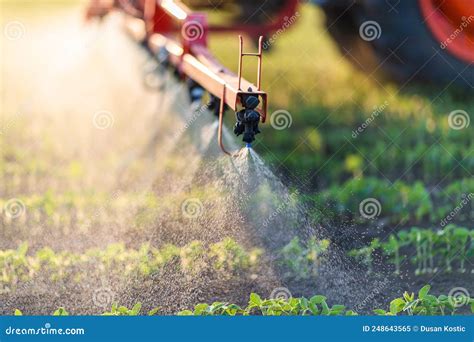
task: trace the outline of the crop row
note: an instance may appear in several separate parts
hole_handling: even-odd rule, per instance
[[[275,316],[338,316],[343,315],[354,316],[358,313],[342,305],[328,305],[326,296],[316,295],[310,298],[284,298],[262,299],[257,293],[252,293],[247,306],[243,307],[236,304],[217,302],[210,304],[202,303],[197,305],[191,310],[186,310],[176,313],[181,316],[245,316],[252,315]],[[387,309],[374,309],[373,313],[377,315],[393,316],[398,315],[454,315],[469,305],[472,313],[474,313],[474,299],[465,294],[447,295],[436,296],[429,294],[431,286],[427,285],[418,291],[418,294],[405,292],[402,296],[391,301]],[[136,316],[142,314],[142,305],[138,302],[132,309],[114,303],[110,311],[103,313],[103,315],[114,316]],[[60,308],[52,314],[58,316],[68,316],[69,312],[64,308]],[[153,315],[159,314],[159,307],[143,314]],[[14,315],[24,315],[21,311],[16,309]]]
[[[215,271],[231,274],[245,270],[251,270],[258,266],[264,253],[259,248],[247,249],[231,238],[226,238],[221,241],[207,246],[200,241],[193,241],[181,247],[171,244],[167,244],[159,248],[152,247],[148,244],[144,244],[138,249],[127,249],[123,243],[113,244],[104,249],[91,249],[81,253],[75,253],[66,251],[56,252],[50,248],[43,248],[32,254],[28,253],[28,246],[25,242],[16,250],[6,250],[0,251],[0,289],[16,288],[21,282],[28,281],[39,275],[48,275],[50,280],[55,281],[62,279],[73,279],[78,282],[89,272],[101,272],[111,275],[120,270],[120,276],[127,276],[137,274],[145,277],[155,274],[168,265],[177,265],[178,269],[185,273],[196,274],[211,267]],[[299,279],[306,279],[316,276],[322,259],[329,246],[329,241],[312,238],[304,245],[296,236],[279,252],[276,260],[284,276]]]
[[[240,315],[258,315],[271,316],[294,315],[315,315],[332,316],[343,315],[350,316],[357,315],[357,312],[350,310],[344,305],[335,305],[329,306],[326,297],[321,295],[317,295],[308,299],[304,297],[298,298],[285,298],[263,299],[258,295],[254,293],[250,297],[249,303],[246,307],[242,308],[234,304],[229,304],[217,302],[210,305],[206,304],[199,304],[195,306],[194,310],[188,310],[178,313],[181,315],[195,315],[199,316],[220,315],[227,315],[231,316]],[[412,293],[405,292],[402,297],[397,298],[391,301],[388,310],[382,309],[374,309],[373,313],[380,315],[452,315],[456,313],[461,307],[470,305],[471,312],[474,312],[474,300],[467,295],[462,293],[453,296],[445,295],[441,295],[437,297],[429,294],[431,286],[427,285],[418,291],[418,296]]]
[[[133,215],[137,223],[149,220],[153,221],[156,216],[164,212],[182,216],[182,202],[191,197],[199,198],[204,202],[218,200],[221,189],[209,187],[194,187],[191,192],[176,192],[158,196],[156,192],[150,190],[124,191],[119,188],[108,192],[92,190],[57,192],[49,191],[27,195],[17,194],[12,197],[0,196],[0,223],[21,225],[42,223],[68,225],[87,225],[96,220],[102,220],[117,216],[121,212],[128,216]]]
[[[140,249],[128,249],[121,243],[109,245],[105,250],[91,249],[82,254],[64,251],[56,252],[49,248],[43,248],[32,255],[28,255],[28,246],[25,242],[16,250],[8,250],[0,251],[0,289],[6,290],[17,287],[21,283],[40,275],[47,275],[53,281],[61,279],[73,279],[80,282],[83,277],[88,277],[90,272],[103,272],[110,275],[119,272],[120,276],[129,276],[135,274],[146,276],[154,274],[170,264],[177,265],[178,269],[184,272],[196,273],[204,270],[209,264],[215,271],[230,272],[236,272],[254,267],[257,263],[262,250],[257,249],[247,250],[232,239],[227,238],[219,242],[206,246],[201,241],[194,241],[182,247],[168,244],[158,249],[146,244],[142,245]]]
[[[367,266],[369,274],[373,269],[374,255],[377,251],[381,251],[388,259],[389,263],[393,265],[395,274],[400,274],[402,266],[408,261],[416,266],[415,275],[436,273],[441,269],[445,272],[457,271],[461,273],[468,272],[467,265],[474,263],[474,230],[471,230],[451,224],[440,230],[423,229],[415,227],[409,230],[404,230],[389,236],[387,240],[382,242],[378,239],[374,239],[368,246],[350,251],[349,254],[357,259]]]
[[[470,178],[457,181],[442,189],[433,191],[420,182],[416,182],[411,185],[401,181],[393,183],[375,178],[364,178],[360,179],[352,179],[341,185],[334,186],[317,194],[305,197],[307,201],[316,209],[312,215],[319,221],[326,219],[336,220],[347,219],[353,219],[359,222],[367,221],[361,213],[361,203],[368,198],[376,200],[380,205],[374,218],[387,218],[390,222],[398,224],[428,222],[442,224],[443,220],[454,220],[458,222],[470,221],[474,219],[474,179]]]
[[[352,130],[333,126],[325,128],[322,126],[317,129],[302,128],[297,132],[293,129],[291,134],[304,137],[305,144],[300,144],[297,151],[293,151],[295,144],[292,136],[279,134],[275,134],[275,147],[269,157],[270,161],[280,164],[281,160],[285,160],[285,167],[293,171],[312,169],[318,170],[318,179],[324,181],[324,185],[338,183],[350,176],[383,177],[392,180],[400,179],[409,182],[416,180],[423,180],[426,184],[435,185],[441,181],[446,182],[453,181],[457,179],[471,177],[469,172],[474,166],[474,156],[470,153],[474,148],[474,144],[468,129],[463,132],[456,132],[450,131],[445,136],[428,132],[425,128],[413,129],[405,127],[384,127],[384,132],[378,130],[377,125],[371,127],[355,138],[352,135]],[[312,122],[311,127],[318,126]]]
[[[127,222],[131,215],[141,208],[148,205],[151,194],[145,193],[141,195],[134,194],[94,192],[81,194],[70,192],[63,194],[57,194],[49,191],[40,195],[18,196],[11,198],[0,198],[0,223],[5,227],[11,227],[15,229],[4,229],[3,233],[8,234],[10,230],[15,232],[16,236],[30,237],[35,234],[40,234],[50,233],[59,234],[63,231],[69,233],[73,231],[80,233],[90,231],[91,227],[111,226],[111,223]]]
[[[30,148],[22,148],[19,152],[13,151],[13,153],[5,152],[0,158],[0,192],[7,196],[13,196],[18,193],[27,194],[44,193],[50,191],[57,192],[64,191],[64,189],[80,191],[86,188],[92,188],[93,175],[86,172],[86,168],[83,162],[75,160],[68,163],[64,163],[64,156],[58,155],[54,156],[48,151],[30,151]]]
[[[176,193],[160,197],[151,191],[145,191],[127,192],[118,190],[109,192],[93,191],[56,193],[49,191],[42,194],[35,194],[24,196],[18,195],[13,198],[0,198],[0,226],[6,227],[0,230],[0,240],[3,236],[4,241],[34,239],[49,234],[59,239],[63,236],[89,234],[92,230],[96,233],[100,231],[109,236],[111,232],[119,235],[125,230],[145,228],[156,225],[156,218],[165,213],[177,221],[188,219],[183,214],[181,205],[186,198],[193,197],[202,198],[203,194]],[[210,190],[203,201],[215,199],[214,193]]]
[[[360,203],[368,198],[375,198],[380,204],[379,218],[387,218],[394,223],[415,223],[428,221],[434,223],[439,223],[453,212],[454,220],[461,222],[474,220],[474,179],[468,178],[454,182],[440,190],[430,189],[420,181],[410,184],[400,181],[394,183],[376,178],[350,179],[343,184],[334,186],[317,194],[304,196],[304,200],[314,207],[313,215],[317,222],[326,219],[334,220],[353,219],[363,222],[364,218],[360,215]],[[25,226],[42,224],[48,221],[48,226],[87,227],[124,213],[128,216],[135,214],[136,223],[141,224],[151,221],[161,212],[174,212],[181,215],[180,206],[185,197],[178,195],[172,195],[159,199],[151,192],[131,192],[126,193],[117,191],[112,193],[99,192],[83,193],[70,193],[59,194],[48,192],[41,195],[32,195],[18,198],[26,214],[16,218],[15,222]],[[10,198],[0,198],[0,210],[5,211]],[[8,215],[0,215],[0,220],[9,225]],[[210,193],[206,198],[212,199],[214,195]]]
[[[94,191],[89,192],[85,191],[81,192],[75,192],[69,191],[65,193],[59,193],[48,191],[38,194],[33,194],[26,196],[18,195],[14,197],[19,200],[25,208],[27,210],[35,211],[38,210],[42,213],[48,216],[52,216],[56,212],[63,212],[67,210],[81,212],[90,212],[107,211],[107,209],[112,209],[123,210],[135,202],[146,203],[153,200],[154,194],[151,192],[126,192],[117,191],[109,193]],[[0,207],[6,211],[5,205],[12,198],[0,198]]]

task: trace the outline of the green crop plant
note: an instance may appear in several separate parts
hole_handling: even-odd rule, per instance
[[[428,268],[426,268],[426,272],[429,273],[433,273],[437,272],[437,267],[436,269],[434,260],[435,254],[435,245],[437,242],[437,235],[431,231],[429,230],[425,230],[425,234],[427,242],[426,243],[426,251],[428,263]]]
[[[321,295],[316,295],[308,299],[304,297],[283,299],[284,298],[272,299],[262,299],[257,293],[251,293],[247,307],[242,307],[237,305],[220,302],[209,304],[202,303],[195,306],[194,310],[184,310],[177,314],[182,315],[208,316],[217,315],[224,315],[228,316],[245,315],[283,316],[288,315],[311,315],[338,316],[342,315],[351,316],[358,314],[342,305],[335,305],[329,306],[326,297]],[[388,311],[381,309],[374,309],[373,312],[378,315],[453,315],[457,313],[458,309],[462,307],[460,304],[470,305],[471,310],[474,314],[474,299],[460,296],[456,298],[444,295],[436,297],[429,294],[431,286],[427,285],[418,291],[418,297],[416,298],[414,293],[405,292],[402,297],[391,300]]]
[[[199,316],[222,315],[232,316],[241,315],[286,316],[299,315],[322,315],[326,316],[345,315],[356,315],[354,311],[347,310],[345,306],[341,305],[334,305],[330,307],[326,301],[326,297],[318,295],[308,299],[303,297],[299,298],[277,299],[262,299],[257,293],[251,293],[248,305],[244,308],[234,304],[228,304],[220,302],[216,302],[210,305],[206,304],[199,304],[195,306],[194,310],[184,310],[177,314],[182,315],[192,315]]]
[[[0,251],[0,292],[9,291],[9,287],[14,287],[19,283],[23,281],[27,281],[32,275],[38,267],[37,263],[33,263],[31,259],[27,256],[28,246],[25,242],[19,246],[17,250],[10,250]]]
[[[68,316],[70,315],[68,311],[65,308],[61,307],[57,309],[52,313],[52,316]],[[17,309],[15,309],[14,312],[14,316],[23,316],[23,312],[21,310]]]
[[[260,257],[263,252],[259,249],[254,249],[248,252],[234,240],[230,238],[227,238],[222,241],[211,245],[209,251],[209,256],[214,263],[215,269],[230,272],[241,269],[246,269],[255,266]]]
[[[462,295],[457,297],[442,295],[437,297],[429,294],[431,287],[429,284],[420,289],[417,296],[413,293],[405,292],[402,297],[397,298],[391,301],[389,311],[378,309],[374,310],[374,313],[381,315],[449,315],[454,315],[463,304],[471,306],[471,310],[474,314],[474,299]]]
[[[394,274],[400,274],[401,263],[407,258],[416,265],[415,274],[418,275],[436,273],[441,263],[445,272],[453,272],[455,262],[459,265],[457,271],[464,274],[467,270],[466,263],[474,257],[474,230],[470,230],[464,227],[459,227],[455,225],[448,225],[443,229],[438,231],[414,227],[409,230],[405,230],[401,231],[396,234],[391,234],[386,241],[381,242],[377,239],[372,240],[371,245],[350,251],[349,255],[356,258],[368,267],[368,272],[372,271],[371,265],[373,248],[380,247],[383,253],[389,257],[389,262],[393,264],[395,268]],[[416,255],[407,252],[416,250]]]
[[[152,247],[148,244],[144,244],[138,249],[127,249],[124,244],[112,244],[103,249],[91,249],[81,253],[76,253],[63,251],[57,252],[47,247],[39,250],[35,254],[28,255],[28,246],[25,242],[16,250],[8,250],[0,251],[0,293],[13,291],[18,284],[32,279],[36,277],[47,277],[52,282],[71,277],[79,282],[84,277],[90,276],[86,272],[96,272],[100,274],[115,274],[120,277],[135,275],[146,277],[159,271],[172,262],[177,262],[182,272],[186,273],[203,271],[208,266],[217,271],[223,271],[231,273],[249,269],[258,265],[262,251],[258,249],[247,250],[234,240],[228,238],[206,247],[202,242],[194,241],[182,247],[167,244],[159,248]]]
[[[286,277],[294,277],[297,279],[306,279],[317,276],[317,273],[322,259],[330,244],[329,240],[319,240],[314,237],[312,237],[303,245],[298,237],[294,237],[286,246],[284,246],[280,252],[279,258],[279,262],[283,267],[286,272]]]
[[[443,229],[438,232],[439,237],[444,243],[444,248],[439,248],[439,253],[443,255],[445,262],[446,272],[452,272],[453,268],[452,264],[455,260],[457,253],[457,247],[456,243],[455,232],[457,228],[455,225],[450,224]]]
[[[125,306],[119,306],[117,303],[113,303],[112,306],[111,310],[106,312],[102,313],[103,316],[137,316],[141,314],[142,309],[142,305],[139,301],[130,309]],[[158,313],[160,309],[159,307],[151,310],[147,313],[148,316],[152,316]]]
[[[388,240],[387,242],[381,244],[381,246],[385,254],[389,256],[390,258],[391,263],[393,263],[395,267],[395,274],[400,274],[400,268],[401,264],[405,258],[405,257],[400,254],[400,248],[404,246],[404,241],[400,239],[401,240],[397,239],[394,235],[391,235]]]
[[[67,310],[62,307],[58,308],[58,309],[54,311],[53,316],[69,316],[69,314]]]
[[[412,185],[408,185],[404,183],[398,182],[394,183],[394,188],[401,193],[404,208],[400,212],[402,222],[409,222],[413,215],[416,222],[421,222],[424,218],[428,218],[433,209],[433,203],[426,188],[422,183],[418,181]]]
[[[138,316],[141,310],[143,304],[139,303],[135,304],[132,309],[128,309],[127,307],[123,306],[118,306],[115,302],[112,306],[111,310],[108,312],[103,313],[104,316]]]
[[[459,260],[459,272],[463,273],[466,272],[465,264],[469,254],[471,246],[472,245],[468,244],[471,233],[467,228],[463,227],[458,227],[454,226],[447,226],[453,229],[452,234],[452,238],[451,242],[454,248],[454,245],[459,252],[454,256]]]
[[[331,182],[336,183],[354,174],[369,177],[377,176],[383,174],[388,178],[400,178],[406,181],[421,179],[430,184],[436,184],[443,180],[448,181],[468,176],[469,165],[472,165],[472,156],[467,153],[474,147],[468,136],[464,136],[465,142],[458,144],[453,142],[444,134],[439,131],[426,135],[426,122],[417,127],[407,128],[406,124],[391,121],[389,126],[386,122],[383,128],[385,134],[380,135],[369,128],[354,141],[350,136],[352,127],[344,127],[344,123],[340,122],[336,124],[338,133],[336,138],[329,133],[334,132],[334,122],[323,120],[318,130],[320,145],[326,147],[316,156],[309,153],[314,150],[308,147],[297,150],[303,157],[297,154],[288,159],[286,166],[298,170],[304,168],[309,164],[316,168],[321,168],[323,173],[321,177]],[[292,138],[279,135],[276,139],[277,148],[276,155],[269,154],[270,161],[277,160],[290,154],[287,146]],[[370,164],[362,168],[357,168],[357,162],[352,160],[357,157],[371,160]],[[300,135],[307,136],[304,123],[299,130]],[[452,158],[447,158],[446,148],[453,155],[457,155],[456,160]],[[325,151],[336,151],[340,151],[337,156],[325,154]],[[392,136],[392,140],[386,140],[386,133]],[[407,170],[401,176],[396,170]],[[355,144],[346,144],[346,139],[350,139]],[[457,159],[465,169],[457,167]],[[325,162],[330,162],[330,167],[324,168]],[[403,139],[400,139],[400,130],[404,132]],[[346,121],[354,123],[354,116]],[[314,122],[315,118],[311,117],[307,122]],[[376,125],[383,123],[378,117]],[[309,115],[315,111],[307,110]],[[438,140],[443,146],[435,144]],[[397,168],[389,167],[396,164]],[[302,108],[298,108],[299,113]],[[401,149],[405,153],[400,153]],[[330,157],[335,157],[329,161]]]
[[[355,249],[351,250],[348,254],[356,259],[367,267],[368,269],[367,273],[369,274],[373,272],[373,254],[379,247],[380,249],[380,240],[376,238],[371,241],[370,245],[357,249]]]
[[[183,247],[179,251],[179,257],[181,262],[181,266],[184,271],[188,271],[194,273],[199,273],[202,269],[204,267],[203,263],[203,259],[205,258],[206,253],[206,249],[201,241],[192,241],[192,242]]]
[[[262,299],[259,295],[252,293],[250,297],[250,301],[245,311],[248,314],[254,314],[268,316],[302,315],[316,315],[327,316],[348,315],[346,316],[356,315],[356,313],[346,309],[345,305],[334,305],[330,307],[326,302],[327,298],[320,295],[313,296],[309,300],[304,297],[298,298],[291,298],[285,299],[281,298],[273,299]]]
[[[235,304],[228,304],[220,302],[215,302],[209,305],[204,303],[196,305],[193,310],[184,310],[179,312],[178,315],[181,316],[229,316],[244,315],[245,311],[239,306]]]
[[[416,251],[416,257],[413,258],[413,261],[416,262],[417,267],[415,271],[416,275],[424,274],[428,272],[428,260],[433,258],[430,258],[430,252],[432,244],[430,244],[430,240],[431,231],[428,231],[415,227],[410,230],[409,235],[410,240],[414,242]]]
[[[252,315],[275,316],[294,316],[298,315],[305,316],[353,316],[358,314],[354,311],[349,309],[344,305],[337,304],[330,306],[327,302],[327,298],[322,295],[315,295],[310,298],[300,297],[265,299],[255,293],[251,293],[248,303],[245,307],[236,304],[221,302],[215,302],[211,304],[202,303],[196,304],[192,310],[183,310],[176,314],[180,316],[247,316]],[[455,315],[463,307],[470,307],[470,311],[474,314],[474,299],[462,294],[455,297],[444,295],[434,296],[429,293],[431,286],[427,285],[418,291],[417,295],[405,291],[402,296],[391,301],[388,310],[380,309],[372,309],[376,315],[387,315],[391,316],[402,315]],[[137,303],[131,308],[113,303],[111,309],[101,314],[108,316],[136,316],[142,314],[142,303]],[[65,316],[70,315],[65,308],[59,308],[53,314],[57,316]],[[157,307],[145,314],[151,316],[157,314],[161,308]],[[18,316],[23,315],[22,311],[15,309],[13,313]]]
[[[352,220],[359,221],[358,208],[360,203],[365,199],[370,197],[375,198],[383,204],[383,210],[379,218],[384,218],[396,224],[417,223],[425,222],[438,223],[449,215],[451,211],[465,199],[461,194],[474,193],[474,181],[470,179],[464,179],[458,180],[446,186],[446,190],[435,192],[430,192],[428,186],[419,181],[412,184],[401,181],[397,181],[393,184],[388,181],[371,177],[351,179],[342,184],[333,185],[328,189],[323,190],[313,195],[307,195],[303,197],[311,206],[315,207],[313,214],[317,219],[320,212],[324,212],[324,218],[343,221]],[[470,204],[465,204],[463,209],[459,211],[456,217],[460,222],[472,220],[473,216],[474,201],[470,201]]]

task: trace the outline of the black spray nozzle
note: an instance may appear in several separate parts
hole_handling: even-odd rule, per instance
[[[244,102],[244,107],[247,109],[254,109],[258,106],[260,102],[258,98],[259,97],[253,96],[247,96]]]
[[[244,108],[236,113],[236,119],[237,121],[234,127],[234,133],[238,136],[243,134],[243,141],[248,144],[252,143],[255,139],[256,134],[260,133],[258,126],[260,119],[260,113],[256,109],[260,102],[257,96],[249,95],[242,100]]]

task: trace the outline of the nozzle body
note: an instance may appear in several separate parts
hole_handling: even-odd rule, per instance
[[[244,104],[244,108],[236,113],[236,123],[234,127],[234,133],[238,136],[243,135],[243,141],[248,144],[252,143],[255,139],[256,134],[261,133],[258,126],[260,121],[260,113],[256,109],[259,103],[258,97],[252,96],[248,96]]]

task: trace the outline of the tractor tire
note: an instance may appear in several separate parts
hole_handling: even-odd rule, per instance
[[[474,60],[470,62],[459,58],[446,49],[441,48],[441,42],[436,39],[426,24],[418,1],[395,1],[383,0],[362,0],[350,5],[340,6],[341,2],[327,2],[322,7],[326,15],[326,26],[329,33],[338,44],[341,51],[354,65],[368,73],[377,75],[383,78],[387,77],[404,85],[415,81],[434,85],[438,88],[444,89],[452,85],[469,90],[474,89]],[[364,34],[363,28],[372,25],[371,30]]]

